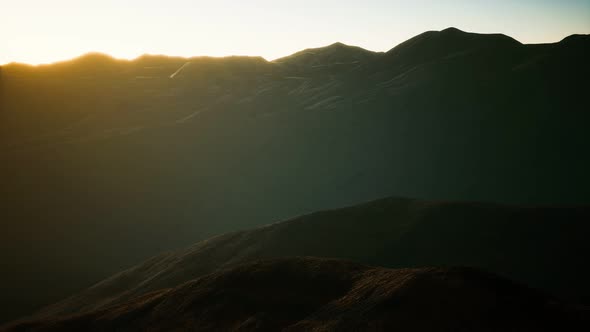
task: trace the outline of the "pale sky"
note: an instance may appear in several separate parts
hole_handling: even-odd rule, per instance
[[[0,0],[0,65],[14,61],[34,64],[48,63],[75,57],[88,52],[103,52],[118,58],[134,58],[144,53],[189,56],[259,55],[271,60],[306,48],[324,46],[338,41],[376,51],[386,51],[413,36],[428,30],[439,30],[452,26],[467,31],[486,33],[497,32],[509,35],[524,43],[556,42],[573,33],[590,34],[590,0],[563,0],[559,1],[535,0],[421,0],[407,1],[385,0],[346,1],[324,0],[231,0],[200,1],[196,0],[99,0]]]

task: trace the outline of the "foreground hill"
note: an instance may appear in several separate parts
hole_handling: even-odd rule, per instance
[[[589,279],[590,269],[586,263],[590,253],[590,243],[586,240],[590,230],[590,208],[522,208],[486,204],[429,202],[395,198],[388,198],[352,207],[315,213],[262,227],[218,236],[198,243],[186,249],[162,254],[115,275],[70,298],[43,309],[36,317],[46,317],[99,310],[115,304],[119,304],[158,290],[175,286],[221,269],[260,259],[296,256],[309,256],[342,258],[389,267],[453,266],[470,266],[485,269],[569,299],[579,300],[590,295]]]
[[[524,45],[502,35],[483,35],[451,29],[427,32],[382,54],[337,43],[323,48],[307,50],[273,63],[258,57],[192,58],[144,56],[130,62],[93,53],[67,62],[35,67],[13,64],[0,68],[0,145],[2,184],[0,188],[0,261],[4,262],[0,283],[11,286],[0,299],[0,320],[22,314],[81,290],[115,272],[162,251],[179,248],[214,235],[257,226],[298,215],[394,195],[425,199],[470,200],[523,204],[587,204],[590,200],[590,154],[584,153],[590,140],[587,92],[590,88],[590,37],[573,35],[556,44]]]
[[[19,323],[5,329],[5,331],[191,331],[313,331],[390,331],[394,330],[413,331],[557,331],[588,326],[590,310],[563,305],[551,298],[513,282],[474,269],[451,268],[389,269],[361,265],[345,261],[310,258],[292,258],[251,263],[213,273],[171,288],[161,289],[118,305],[80,315]]]

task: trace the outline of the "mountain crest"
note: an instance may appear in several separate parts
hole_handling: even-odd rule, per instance
[[[274,62],[294,66],[308,67],[321,66],[327,66],[337,64],[342,64],[364,62],[375,58],[379,53],[374,52],[355,46],[351,46],[340,42],[336,42],[327,46],[316,48],[309,48],[286,57],[275,60]]]
[[[415,63],[426,62],[479,49],[502,49],[518,47],[523,44],[508,36],[501,34],[483,34],[466,32],[454,27],[450,27],[440,31],[427,31],[398,45],[385,54],[393,60],[409,63]]]

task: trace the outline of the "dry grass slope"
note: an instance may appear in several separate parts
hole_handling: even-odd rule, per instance
[[[491,274],[468,268],[385,269],[338,260],[300,257],[256,262],[213,273],[170,289],[159,290],[122,304],[81,315],[21,323],[6,328],[4,332],[33,331],[276,331],[389,331],[393,330],[414,331],[546,331],[565,330],[588,323],[588,312],[561,304],[542,294]]]

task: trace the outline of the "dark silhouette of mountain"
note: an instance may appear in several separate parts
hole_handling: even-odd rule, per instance
[[[347,45],[337,42],[326,47],[305,49],[292,55],[275,60],[272,62],[284,65],[308,69],[309,68],[318,68],[332,66],[358,64],[368,62],[377,58],[380,54],[363,49],[359,47]]]
[[[386,53],[387,56],[399,61],[406,61],[416,63],[423,63],[429,61],[437,61],[476,52],[489,51],[496,53],[500,50],[509,50],[523,45],[510,37],[500,34],[484,34],[468,33],[455,28],[449,28],[441,31],[429,31],[412,38],[395,47]]]
[[[542,294],[502,278],[470,268],[430,268],[393,270],[356,264],[344,261],[312,258],[292,258],[257,262],[217,272],[174,287],[158,290],[119,305],[81,315],[18,323],[6,328],[5,331],[113,331],[117,330],[132,331],[278,331],[357,331],[361,330],[388,331],[399,329],[406,331],[544,331],[567,330],[588,325],[587,309],[564,305]]]
[[[394,195],[426,199],[471,200],[521,204],[587,204],[590,200],[590,158],[587,151],[589,114],[586,95],[590,87],[589,36],[571,36],[556,44],[523,45],[504,36],[471,34],[452,29],[426,33],[383,54],[337,44],[270,63],[259,57],[195,58],[144,56],[129,62],[95,54],[47,66],[5,65],[0,70],[0,147],[2,184],[0,188],[0,260],[5,263],[0,283],[11,286],[0,300],[0,321],[26,313],[80,291],[115,272],[162,251],[179,248],[217,234],[258,226],[293,216]]]
[[[163,253],[107,279],[72,297],[43,309],[37,317],[44,317],[92,311],[120,304],[160,289],[172,287],[221,269],[260,259],[299,256],[308,256],[341,258],[393,268],[433,266],[471,266],[487,270],[572,300],[578,300],[590,294],[587,282],[590,272],[585,259],[590,252],[587,235],[590,230],[590,208],[527,208],[475,203],[434,202],[395,198],[388,198],[351,207],[315,213],[253,229],[226,234],[205,240],[183,250]]]

